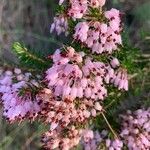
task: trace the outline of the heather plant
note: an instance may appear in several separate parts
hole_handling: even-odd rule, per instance
[[[42,139],[43,147],[50,150],[55,149],[67,150],[80,147],[86,150],[95,150],[99,149],[120,150],[126,148],[130,150],[150,149],[150,141],[149,132],[150,124],[149,120],[150,114],[149,110],[140,109],[134,113],[128,111],[128,113],[120,116],[121,124],[118,119],[113,117],[113,113],[109,113],[114,109],[118,109],[119,101],[123,100],[129,88],[129,82],[138,72],[138,68],[133,60],[139,55],[137,49],[131,47],[127,44],[127,40],[122,39],[123,34],[123,25],[122,20],[123,14],[118,10],[114,8],[107,10],[104,9],[105,0],[72,0],[70,1],[60,0],[57,14],[50,28],[50,33],[55,32],[59,35],[64,33],[67,37],[68,41],[65,43],[52,54],[44,57],[39,54],[29,52],[24,46],[19,43],[14,43],[13,49],[19,57],[22,69],[5,67],[1,68],[0,85],[1,102],[3,106],[3,116],[11,123],[17,122],[19,123],[25,120],[34,121],[39,120],[44,124],[49,126],[48,131],[43,134]],[[144,119],[140,116],[144,115]],[[112,121],[110,123],[107,118]]]

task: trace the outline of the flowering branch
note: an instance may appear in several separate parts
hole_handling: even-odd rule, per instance
[[[133,60],[130,56],[135,54],[133,50],[129,51],[123,44],[121,35],[123,28],[121,18],[122,15],[119,10],[113,8],[110,10],[105,11],[103,8],[106,0],[59,0],[60,9],[51,26],[50,32],[56,31],[57,35],[64,33],[67,37],[70,33],[70,37],[67,44],[56,50],[53,55],[46,57],[52,61],[50,61],[31,54],[23,47],[16,42],[14,46],[16,52],[20,55],[21,60],[28,65],[41,70],[47,70],[44,74],[36,75],[35,79],[32,74],[33,73],[25,72],[17,68],[10,70],[1,69],[0,84],[0,90],[1,102],[4,107],[4,115],[10,123],[17,121],[21,122],[25,119],[32,121],[37,118],[49,125],[49,130],[44,134],[42,139],[44,148],[51,150],[59,148],[62,150],[68,150],[76,146],[81,143],[84,147],[92,141],[96,144],[90,149],[97,150],[100,140],[105,142],[104,146],[106,148],[115,149],[119,150],[123,147],[123,143],[119,138],[119,137],[111,126],[103,112],[104,108],[108,108],[114,101],[111,97],[118,98],[123,91],[128,91],[128,78],[132,79],[128,75],[128,69],[132,64]],[[89,126],[95,120],[99,119],[99,114],[103,114],[102,115],[109,128],[114,135],[114,142],[108,139],[105,141],[106,132],[102,134],[97,131],[96,133],[88,128],[94,128],[94,123],[92,127]],[[49,62],[52,62],[51,66]]]

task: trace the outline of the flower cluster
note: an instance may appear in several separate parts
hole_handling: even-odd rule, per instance
[[[98,54],[105,53],[109,53],[109,54],[116,50],[117,50],[119,45],[122,45],[121,32],[122,31],[121,14],[119,10],[112,8],[111,10],[105,11],[101,9],[104,4],[105,4],[105,0],[73,0],[69,2],[69,6],[67,6],[66,10],[68,11],[61,14],[60,13],[60,17],[55,17],[54,22],[51,27],[51,31],[53,31],[55,27],[57,32],[59,35],[62,31],[68,33],[68,21],[66,20],[75,19],[81,19],[82,17],[82,21],[78,22],[74,30],[75,30],[74,37],[73,35],[74,40],[80,41],[82,44],[91,49],[92,53],[96,53]],[[91,8],[95,9],[98,13],[94,14],[91,14],[90,9],[91,11]],[[59,4],[62,5],[63,1],[61,0]],[[62,16],[66,16],[67,17],[62,17]]]
[[[134,112],[128,111],[127,110],[127,114],[123,115],[120,115],[121,123],[121,130],[119,135],[118,133],[119,138],[111,139],[108,136],[108,131],[104,130],[101,133],[97,131],[88,130],[88,131],[86,134],[86,138],[82,138],[82,144],[85,150],[92,150],[103,149],[103,148],[111,150],[120,150],[124,149],[124,146],[130,150],[146,150],[150,149],[150,110],[149,107],[146,111],[146,109],[140,109]]]
[[[47,77],[49,88],[53,90],[56,96],[60,96],[63,98],[69,98],[73,100],[77,98],[88,98],[96,100],[99,99],[103,100],[107,95],[107,91],[105,87],[104,86],[103,80],[106,73],[106,67],[104,63],[92,61],[90,58],[86,58],[83,61],[82,54],[78,53],[76,53],[74,49],[72,47],[68,47],[66,54],[64,51],[64,54],[59,51],[55,51],[57,52],[53,55],[53,62],[54,62],[53,66],[49,69],[48,68],[46,79]],[[109,74],[111,78],[111,76],[113,75]]]
[[[111,66],[111,65],[103,63],[104,62],[93,61],[92,58],[86,56],[83,52],[79,53],[75,52],[74,48],[68,46],[66,52],[62,52],[59,50],[56,51],[52,57],[54,62],[53,66],[49,69],[47,70],[46,74],[47,74],[46,78],[48,82],[48,87],[53,91],[56,96],[60,96],[63,98],[69,98],[73,100],[77,98],[86,98],[96,100],[103,100],[107,95],[107,90],[105,87],[105,83],[108,83],[107,84],[111,82],[115,84],[115,86],[119,86],[119,89],[123,89],[127,90],[128,84],[127,75],[125,71],[119,71],[115,73],[115,71]],[[114,62],[110,64],[114,64],[112,65],[115,66]]]
[[[87,150],[94,150],[101,149],[116,150],[122,150],[123,146],[123,142],[119,139],[118,138],[114,139],[110,139],[108,135],[108,131],[107,130],[103,130],[101,133],[98,131],[87,130],[86,134],[86,138],[85,135],[83,139],[82,137],[82,142],[81,142],[84,149]]]
[[[81,141],[81,143],[84,149],[87,150],[97,150],[99,145],[102,140],[102,139],[98,131],[95,131],[95,132],[91,130],[87,130],[87,133],[86,133]]]
[[[115,73],[115,76],[112,80],[112,81],[116,87],[118,87],[119,90],[123,89],[127,91],[128,91],[128,83],[127,74],[126,70],[121,70],[123,71],[119,71]]]
[[[50,131],[52,131],[56,129],[57,128],[63,127],[64,128],[71,124],[82,123],[84,122],[91,116],[95,117],[97,113],[101,111],[102,109],[101,105],[98,103],[97,102],[95,103],[91,100],[84,99],[81,101],[76,101],[76,102],[66,98],[63,100],[60,99],[52,96],[52,91],[51,91],[48,89],[44,89],[37,97],[38,104],[41,106],[42,110],[41,109],[40,115],[45,121],[46,122],[51,124]]]
[[[46,122],[51,124],[50,129],[48,136],[48,143],[51,143],[51,146],[56,145],[49,139],[53,139],[54,134],[59,131],[59,133],[55,139],[55,141],[59,142],[58,147],[63,143],[58,140],[61,139],[61,135],[64,134],[64,129],[68,129],[69,126],[73,124],[84,124],[88,123],[88,120],[100,114],[103,110],[102,104],[103,100],[107,97],[107,90],[106,85],[111,83],[118,87],[119,89],[123,89],[128,90],[124,86],[124,76],[123,72],[119,73],[123,76],[118,76],[119,70],[112,69],[112,65],[115,69],[119,66],[119,62],[116,58],[112,58],[110,64],[106,64],[102,62],[93,60],[83,52],[76,52],[74,48],[70,47],[66,47],[63,52],[59,49],[55,50],[57,51],[50,57],[53,59],[53,66],[46,71],[46,82],[48,87],[46,90],[50,95],[46,98],[43,94],[38,96],[42,105],[46,100],[46,107],[41,106],[45,110],[41,113],[44,119],[46,117]]]
[[[54,16],[54,21],[51,26],[50,30],[50,34],[51,33],[55,30],[57,34],[57,35],[61,35],[60,34],[65,32],[66,37],[68,34],[68,22],[67,18],[62,15],[59,16],[55,17]]]
[[[97,8],[102,7],[105,3],[106,0],[72,0],[68,3],[70,3],[70,6],[67,13],[68,13],[68,15],[74,19],[80,19],[87,14],[88,10],[90,7]],[[60,0],[59,3],[59,5],[62,5],[64,1],[65,0]]]
[[[39,83],[35,80],[31,78],[32,74],[27,72],[28,73],[23,74],[20,69],[16,68],[15,69],[11,71],[9,70],[0,70],[1,74],[0,79],[0,94],[2,95],[1,99],[1,103],[2,101],[4,107],[4,111],[3,115],[11,122],[17,121],[15,120],[21,121],[25,118],[34,119],[37,115],[37,114],[40,110],[40,108],[36,102],[30,90],[28,90],[28,87],[31,86],[35,87],[35,88],[39,86]]]
[[[120,136],[123,138],[124,142],[127,146],[129,150],[146,150],[150,149],[150,109],[144,110],[146,109],[140,109],[132,113],[131,111],[127,111],[129,112],[125,115],[122,115],[121,118],[123,119],[122,126],[122,130]]]
[[[118,49],[118,45],[122,44],[121,36],[120,34],[122,29],[121,26],[120,13],[117,9],[112,9],[108,11],[103,11],[102,8],[105,3],[105,0],[73,0],[65,2],[68,6],[63,13],[56,16],[50,30],[51,32],[56,31],[59,36],[63,32],[68,33],[70,18],[76,24],[74,30],[73,40],[79,41],[81,43],[81,47],[77,46],[64,46],[61,48],[56,50],[54,54],[48,57],[52,59],[52,66],[45,72],[45,76],[42,79],[37,76],[37,80],[34,80],[31,73],[24,73],[19,69],[15,69],[12,71],[6,71],[0,70],[1,74],[0,79],[0,94],[4,108],[4,116],[11,122],[17,120],[21,121],[25,118],[30,119],[38,118],[50,126],[49,131],[44,134],[42,140],[44,144],[44,147],[50,150],[55,149],[68,150],[76,146],[81,142],[84,146],[86,150],[96,150],[100,142],[105,143],[105,148],[120,150],[123,146],[123,143],[118,139],[114,139],[112,142],[105,133],[94,132],[88,129],[89,123],[104,111],[103,104],[104,106],[104,100],[109,96],[108,89],[113,87],[119,90],[128,90],[128,80],[127,71],[121,67],[121,63],[116,57],[112,56],[112,52]],[[105,61],[96,58],[96,54],[92,54],[96,53],[99,58],[103,55],[105,57]],[[59,3],[61,6],[64,2],[64,0],[60,0]],[[85,53],[90,49],[93,53]],[[92,14],[96,11],[96,15]]]
[[[45,134],[42,140],[44,144],[45,143],[47,144],[45,145],[44,146],[44,147],[51,150],[51,149],[55,149],[58,148],[62,150],[68,150],[79,144],[80,141],[82,136],[82,130],[79,130],[74,127],[76,126],[70,126],[72,127],[68,127],[63,133],[62,135],[61,129],[56,130],[52,132],[49,131],[45,133]],[[65,134],[66,132],[67,136]]]
[[[83,149],[86,150],[94,150],[101,149],[118,150],[122,150],[123,146],[123,142],[119,139],[113,139],[113,140],[108,138],[108,131],[104,130],[100,133],[99,131],[94,131],[90,129],[76,129],[75,126],[70,126],[72,127],[68,127],[64,134],[67,133],[67,136],[62,135],[61,129],[58,129],[58,130],[54,132],[50,132],[50,131],[45,133],[43,139],[42,139],[44,143],[48,143],[44,146],[49,149],[54,149],[59,148],[63,150],[67,150],[72,148],[77,145],[80,144]]]
[[[110,11],[106,11],[104,15],[105,20],[100,22],[98,21],[94,21],[86,22],[88,21],[82,22],[80,22],[76,25],[75,30],[74,39],[81,41],[84,44],[89,48],[91,49],[93,53],[95,53],[100,54],[104,52],[111,53],[115,50],[117,50],[118,46],[122,44],[121,36],[120,34],[122,29],[121,26],[120,13],[119,11],[115,9],[111,9]]]

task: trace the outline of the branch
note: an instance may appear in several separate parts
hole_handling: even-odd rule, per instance
[[[33,68],[34,65],[34,68],[38,69],[42,69],[48,66],[49,65],[49,61],[46,60],[46,59],[39,56],[38,55],[40,54],[34,54],[28,51],[27,48],[26,48],[19,43],[17,42],[13,44],[13,51],[15,52],[22,63],[22,64],[27,66]]]
[[[118,139],[118,137],[114,130],[113,129],[105,116],[103,112],[101,113],[104,119],[112,133],[113,133],[114,137]]]

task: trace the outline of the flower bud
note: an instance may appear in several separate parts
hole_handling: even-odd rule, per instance
[[[113,68],[117,68],[120,64],[117,58],[113,58],[110,63]]]

